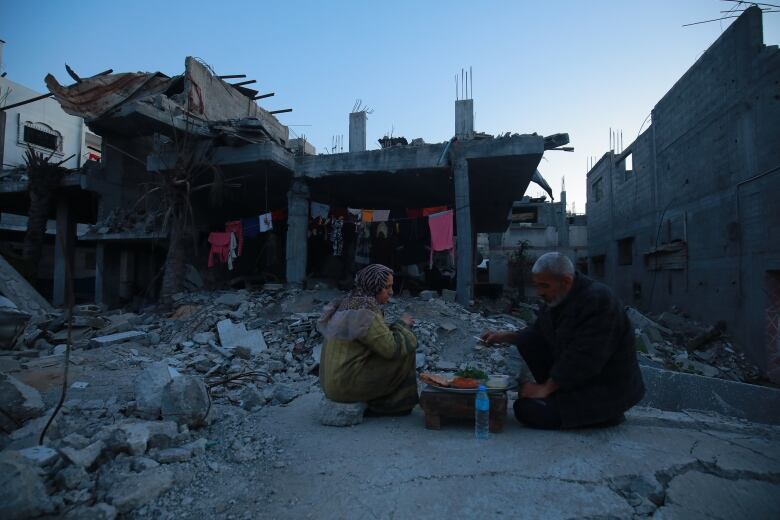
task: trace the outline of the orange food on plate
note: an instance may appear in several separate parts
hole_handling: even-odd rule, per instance
[[[480,381],[476,379],[459,377],[455,377],[450,383],[450,386],[454,388],[467,389],[471,389],[478,388]]]

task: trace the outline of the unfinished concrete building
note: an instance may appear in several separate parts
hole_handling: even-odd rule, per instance
[[[456,100],[455,136],[448,142],[433,144],[396,138],[382,144],[382,149],[366,150],[366,111],[350,113],[349,152],[315,156],[309,142],[289,139],[288,129],[273,114],[257,106],[256,100],[271,96],[227,81],[196,60],[187,57],[184,75],[169,77],[159,73],[117,74],[93,77],[66,88],[47,76],[47,85],[66,111],[84,117],[91,129],[103,138],[101,169],[86,174],[80,187],[97,195],[97,225],[80,239],[96,243],[95,301],[112,307],[136,294],[155,295],[160,291],[161,266],[174,262],[184,269],[181,275],[196,286],[204,273],[206,287],[249,281],[305,283],[309,277],[323,275],[348,281],[361,260],[393,263],[401,281],[413,279],[408,263],[418,264],[422,272],[435,267],[443,255],[454,275],[450,280],[460,302],[467,303],[474,296],[475,240],[477,232],[505,232],[512,203],[521,198],[546,149],[558,148],[568,143],[568,135],[507,135],[496,138],[473,131],[473,100]],[[432,247],[427,217],[449,213],[451,246],[441,252]],[[361,258],[358,234],[363,233],[373,241],[396,236],[395,243],[382,245],[387,257],[375,253]],[[187,232],[177,228],[171,206],[177,199],[175,193],[186,193],[188,208],[181,221]],[[226,237],[232,230],[243,229],[233,250]],[[315,219],[326,226],[326,245],[317,231]],[[171,244],[178,242],[182,252],[171,259]]]
[[[719,321],[772,380],[780,381],[780,215],[776,200],[780,187],[780,50],[763,44],[761,9],[753,6],[744,12],[676,83],[651,111],[651,124],[621,153],[607,152],[587,174],[589,271],[615,288],[625,303],[659,313],[674,306],[696,319],[713,324]]]

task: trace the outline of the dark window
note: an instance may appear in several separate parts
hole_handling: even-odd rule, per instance
[[[592,187],[592,193],[594,202],[600,201],[603,196],[603,187],[602,178],[598,178],[593,182]]]
[[[57,150],[58,146],[59,136],[53,133],[47,132],[30,126],[24,125],[23,138],[25,142],[38,146],[52,150]]]
[[[511,221],[514,223],[537,223],[538,219],[537,208],[535,207],[513,207],[512,210]]]
[[[605,263],[606,255],[600,255],[598,256],[591,257],[591,263],[593,274],[596,277],[602,279],[605,277]]]
[[[632,237],[628,237],[617,241],[618,247],[618,265],[632,265],[633,261],[633,248],[634,238]]]

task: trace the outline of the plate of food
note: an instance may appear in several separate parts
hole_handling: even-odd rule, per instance
[[[453,374],[438,374],[426,372],[420,374],[421,381],[436,389],[449,392],[472,394],[476,393],[480,385],[486,385],[488,392],[494,392],[505,391],[514,387],[508,376],[491,376],[480,370],[469,368],[457,371]]]

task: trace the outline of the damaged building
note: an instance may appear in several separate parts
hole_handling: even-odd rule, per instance
[[[722,327],[743,346],[746,352],[774,382],[780,381],[780,221],[776,198],[780,190],[780,90],[780,53],[777,47],[763,45],[762,11],[756,6],[748,8],[711,46],[651,110],[651,123],[622,153],[606,152],[587,174],[589,272],[612,286],[626,303],[656,313],[676,307],[693,318]]]
[[[473,131],[473,99],[456,100],[456,135],[449,142],[428,144],[417,138],[407,145],[403,139],[385,143],[377,150],[366,150],[367,111],[360,109],[350,114],[349,152],[318,155],[305,139],[290,139],[288,129],[275,115],[257,105],[259,100],[274,95],[247,88],[251,81],[231,83],[195,58],[186,58],[185,73],[172,77],[159,73],[100,74],[65,87],[49,74],[45,83],[66,112],[81,118],[102,141],[100,166],[81,169],[73,175],[75,194],[59,197],[56,216],[67,248],[76,243],[94,246],[94,302],[110,307],[134,300],[164,300],[187,288],[248,287],[281,281],[301,285],[319,277],[347,283],[359,266],[371,262],[387,263],[398,272],[398,289],[451,289],[462,304],[474,298],[476,234],[505,232],[512,203],[522,197],[545,151],[568,144],[567,134],[549,136],[508,134],[497,138]],[[92,224],[88,232],[76,237],[75,223]],[[64,283],[64,272],[55,271],[55,285]]]

